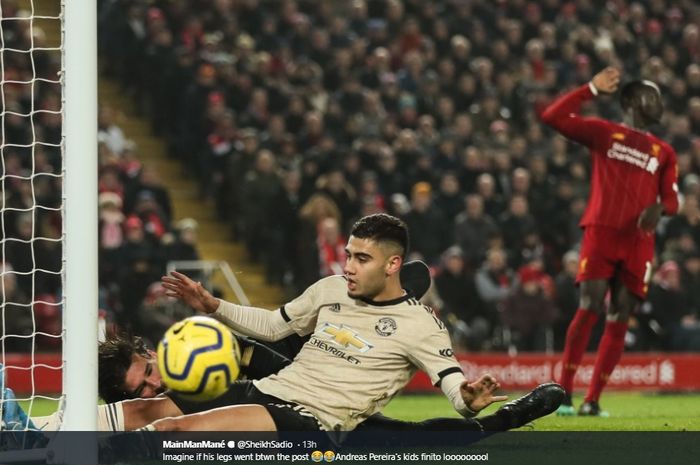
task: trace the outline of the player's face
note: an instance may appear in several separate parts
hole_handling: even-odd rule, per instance
[[[362,239],[350,236],[346,249],[347,257],[344,269],[345,276],[347,280],[348,295],[352,298],[357,298],[361,297],[374,300],[382,294],[386,287],[388,272],[393,260],[397,259],[397,255],[391,255],[375,241],[368,239]]]
[[[149,350],[149,356],[145,357],[141,355],[133,355],[131,364],[126,373],[125,380],[125,389],[135,398],[152,398],[165,391],[165,386],[163,385],[156,358],[155,353]]]
[[[647,120],[651,123],[656,123],[660,121],[663,114],[663,103],[660,94],[654,89],[650,87],[646,87],[639,93],[638,107],[640,112],[644,117]]]

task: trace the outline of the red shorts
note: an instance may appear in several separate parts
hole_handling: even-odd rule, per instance
[[[580,256],[578,273],[575,282],[603,279],[619,278],[630,291],[642,299],[646,298],[649,282],[651,275],[655,239],[653,234],[649,235],[637,230],[630,232],[603,226],[585,226]]]

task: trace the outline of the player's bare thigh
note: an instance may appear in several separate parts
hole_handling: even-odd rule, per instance
[[[276,425],[266,408],[260,405],[249,404],[245,405],[228,406],[193,414],[185,415],[173,418],[165,418],[151,423],[157,431],[277,431]]]
[[[626,322],[636,309],[641,302],[641,298],[636,295],[627,287],[619,276],[616,276],[611,288],[611,302],[607,314],[607,321],[615,321]]]
[[[593,279],[580,282],[580,308],[594,312],[601,315],[605,309],[605,297],[609,287],[609,281],[606,279]]]
[[[124,430],[131,431],[143,427],[157,420],[164,418],[181,416],[184,414],[169,397],[162,395],[154,398],[126,400],[122,402],[124,421]]]

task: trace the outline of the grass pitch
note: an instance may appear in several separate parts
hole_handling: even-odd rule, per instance
[[[447,463],[465,463],[465,460],[452,460],[450,454],[486,454],[489,465],[536,465],[551,464],[584,465],[613,463],[617,465],[639,465],[649,463],[662,463],[666,465],[686,465],[697,462],[700,425],[700,394],[685,394],[617,393],[604,393],[601,404],[611,415],[607,418],[583,417],[558,417],[554,414],[538,420],[530,427],[521,428],[522,432],[495,434],[474,443],[456,441],[454,447],[442,448],[394,448],[387,451],[392,453],[434,452],[442,456],[437,459],[413,461],[417,463],[443,465]],[[402,395],[393,400],[384,411],[387,416],[410,421],[417,421],[437,417],[459,417],[443,395]],[[56,401],[36,399],[31,407],[31,415],[37,416],[51,414],[56,408]],[[498,404],[488,408],[483,414],[496,411]],[[581,404],[582,398],[578,396],[573,400],[576,407]],[[22,402],[24,409],[29,412],[29,402]],[[376,465],[397,462],[373,461]],[[522,394],[510,393],[512,400]],[[281,462],[255,462],[245,463],[280,463]],[[165,462],[153,461],[148,463],[159,464]],[[383,449],[374,452],[387,452]]]
[[[558,417],[553,414],[534,422],[534,431],[700,431],[700,394],[679,394],[675,395],[648,393],[620,393],[610,392],[603,395],[600,406],[610,414],[609,418],[586,417]],[[404,395],[394,399],[383,412],[387,416],[413,421],[418,421],[433,417],[458,417],[447,399],[440,395]],[[574,405],[577,409],[582,401],[582,396],[575,396]],[[498,406],[491,406],[484,413],[495,411]],[[522,394],[509,394],[512,400]]]
[[[623,393],[610,392],[604,394],[601,400],[601,407],[611,415],[607,418],[583,417],[558,417],[553,415],[537,420],[534,424],[534,431],[700,431],[700,394],[685,394]],[[387,416],[410,421],[420,421],[428,418],[441,417],[458,417],[447,399],[439,393],[434,395],[402,395],[394,399],[383,412]],[[56,410],[56,402],[43,399],[36,399],[31,408],[31,416],[47,415]],[[574,398],[575,408],[581,404],[582,398],[578,396]],[[22,405],[29,414],[29,401],[23,401]],[[488,408],[484,414],[494,411],[499,407],[495,405]],[[522,394],[509,394],[512,400]]]

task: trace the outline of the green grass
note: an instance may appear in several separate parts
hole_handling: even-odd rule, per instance
[[[630,393],[612,393],[605,393],[601,400],[601,406],[611,414],[609,418],[585,417],[559,417],[552,415],[534,422],[535,431],[700,431],[700,394],[683,394],[673,395]],[[396,398],[385,408],[383,413],[392,417],[413,421],[417,421],[433,417],[458,417],[447,399],[440,395],[404,395]],[[577,408],[582,399],[576,396],[573,403]],[[487,414],[495,410],[498,406],[491,406],[483,413]],[[513,394],[510,398],[517,398],[519,394]]]
[[[700,431],[700,394],[683,394],[673,395],[606,392],[601,401],[602,407],[610,413],[610,418],[572,417],[559,417],[551,415],[535,422],[534,427],[535,431]],[[393,400],[384,411],[387,416],[412,421],[417,421],[434,417],[458,417],[447,399],[441,395],[402,395]],[[43,399],[36,399],[31,410],[31,416],[47,415],[56,410],[56,402]],[[494,411],[499,406],[495,405],[488,408],[484,414]],[[577,396],[574,400],[575,407],[580,404],[581,398]],[[28,410],[30,402],[22,402],[23,407]],[[515,393],[510,398],[516,398],[519,394]]]

